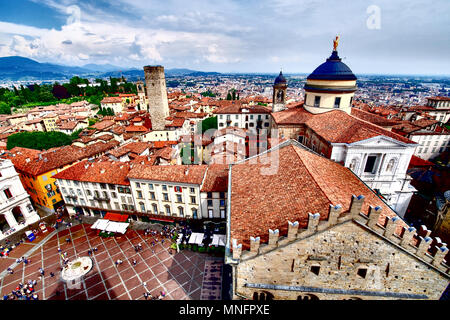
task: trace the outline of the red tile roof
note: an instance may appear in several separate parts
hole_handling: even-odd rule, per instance
[[[53,148],[47,151],[41,151],[16,147],[7,152],[4,157],[11,159],[15,167],[22,172],[36,176],[74,163],[75,162],[95,156],[105,152],[117,146],[120,143],[116,141],[112,141],[107,143],[100,142],[81,148],[73,146],[65,146],[58,148]],[[30,160],[27,162],[27,158]]]
[[[317,155],[299,146],[291,140],[284,143],[278,150],[278,156],[272,148],[267,157],[257,156],[258,163],[254,163],[254,158],[231,166],[231,213],[230,217],[231,239],[236,239],[243,244],[243,249],[249,249],[249,236],[260,237],[262,242],[268,241],[268,229],[280,229],[280,235],[287,235],[287,221],[298,221],[301,228],[307,226],[308,218],[308,213],[320,213],[320,220],[328,219],[329,205],[341,204],[344,212],[349,210],[352,194],[365,196],[365,201],[361,212],[368,213],[369,205],[382,207],[383,211],[379,218],[382,223],[387,215],[392,217],[397,215],[384,202],[355,175],[347,168],[326,158]],[[273,157],[278,159],[278,166],[274,167],[274,162],[269,160]]]
[[[128,126],[125,129],[126,132],[145,132],[149,131],[145,126],[141,126],[132,125]]]
[[[58,179],[73,180],[77,181],[124,185],[128,185],[130,184],[127,177],[130,167],[127,163],[120,162],[106,161],[90,162],[86,160],[74,165],[54,175],[53,178]]]
[[[201,184],[206,171],[207,165],[176,165],[158,166],[140,165],[141,164],[133,166],[128,175],[129,178],[157,181],[177,182],[181,183],[194,184],[200,185]]]
[[[179,143],[176,141],[154,141],[153,143],[153,147],[157,149],[166,147],[167,146],[176,145]]]
[[[104,120],[99,122],[98,122],[92,125],[91,127],[101,131],[102,130],[104,130],[114,125],[115,123],[114,121],[110,120]]]
[[[228,177],[229,169],[228,171],[229,166],[226,164],[212,164],[208,166],[208,167],[205,179],[201,188],[201,192],[226,192],[228,189]]]
[[[240,101],[231,101],[224,100],[220,101],[223,103],[223,101],[227,101],[228,102],[224,105],[213,111],[214,114],[239,114],[244,113],[242,110],[245,109],[249,111],[245,113],[254,114],[267,114],[271,112],[271,109],[268,107],[257,105],[245,105]]]
[[[387,119],[381,116],[376,115],[353,107],[352,109],[351,107],[351,114],[356,117],[363,120],[367,121],[379,126],[386,127],[392,126],[396,124],[397,123],[396,121]]]
[[[404,143],[413,144],[416,143],[400,135],[387,130],[381,127],[348,114],[340,110],[334,110],[318,114],[313,114],[302,108],[291,109],[271,114],[274,120],[279,125],[305,125],[314,131],[318,135],[330,143],[352,143],[378,136],[386,136]]]
[[[101,100],[101,103],[105,104],[110,103],[122,103],[122,98],[120,97],[106,97]]]

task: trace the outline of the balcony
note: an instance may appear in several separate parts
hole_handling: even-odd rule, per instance
[[[109,196],[94,195],[93,198],[94,200],[101,201],[110,201],[110,200]]]

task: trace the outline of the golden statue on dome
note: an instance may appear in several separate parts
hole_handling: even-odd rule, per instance
[[[336,36],[335,40],[333,40],[333,51],[337,51],[337,49],[339,42],[339,36]]]

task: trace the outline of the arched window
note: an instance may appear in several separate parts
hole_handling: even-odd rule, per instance
[[[358,166],[359,162],[357,158],[353,158],[350,163],[349,168],[351,170],[354,172],[356,172],[358,170]]]
[[[178,207],[178,212],[180,217],[184,217],[184,211],[183,207]]]
[[[299,295],[297,298],[297,300],[301,301],[316,300],[320,300],[316,295],[312,294],[306,294],[304,295]]]
[[[199,218],[197,216],[197,209],[196,208],[192,208],[192,217],[195,219]]]
[[[171,213],[170,206],[168,205],[166,205],[165,208],[166,215],[170,215]]]
[[[145,206],[146,205],[142,202],[139,202],[140,210],[141,212],[145,212],[146,211]]]
[[[253,296],[253,300],[264,301],[273,300],[274,298],[273,294],[269,292],[265,291],[261,291],[263,292],[254,292]]]
[[[395,172],[394,171],[397,160],[394,158],[395,159],[391,159],[388,163],[386,168],[386,172],[391,173]]]
[[[158,209],[156,204],[152,204],[153,213],[156,214],[158,214]]]

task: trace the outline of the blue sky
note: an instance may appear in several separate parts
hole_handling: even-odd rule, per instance
[[[89,63],[108,63],[124,67],[141,67],[151,64],[160,64],[168,68],[186,68],[209,71],[230,72],[277,72],[282,68],[285,73],[311,72],[331,54],[333,37],[340,34],[339,54],[355,73],[428,74],[450,74],[449,54],[450,50],[450,0],[360,0],[356,1],[298,0],[199,0],[195,1],[167,0],[117,0],[113,1],[33,0],[0,0],[0,56],[21,55],[38,61],[74,65],[83,65]]]

